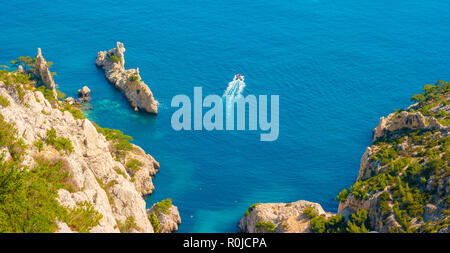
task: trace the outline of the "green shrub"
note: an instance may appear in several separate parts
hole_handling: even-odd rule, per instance
[[[94,227],[98,225],[100,221],[104,216],[101,214],[94,208],[90,202],[84,201],[73,208],[69,208],[67,216],[63,219],[71,229],[77,231],[81,233],[87,233]]]
[[[350,191],[353,196],[358,199],[363,200],[367,198],[368,196],[367,194],[368,190],[362,181],[357,181],[350,187]]]
[[[337,198],[340,202],[344,202],[347,198],[349,193],[348,193],[347,189],[343,189],[338,195]]]
[[[18,85],[20,84],[27,85],[31,82],[29,74],[25,74],[14,72],[10,72],[7,70],[0,70],[0,81],[3,81],[4,85],[8,87],[14,85]]]
[[[148,214],[148,218],[152,225],[153,229],[155,233],[159,233],[161,228],[161,226],[159,220],[158,220],[156,215],[153,211],[149,216]]]
[[[25,148],[26,149],[27,148],[23,140],[15,137],[17,133],[17,131],[14,126],[14,125],[9,123],[5,121],[3,115],[0,114],[0,147],[4,147],[8,148],[10,154],[15,161],[21,160],[20,159]]]
[[[337,214],[337,215],[330,217],[327,221],[325,225],[327,234],[328,233],[344,233],[346,228],[346,222],[344,218],[341,214]]]
[[[121,59],[113,54],[110,54],[109,56],[109,60],[112,62],[117,63],[121,61]]]
[[[56,130],[53,128],[47,131],[47,138],[45,139],[45,143],[49,145],[52,145],[56,150],[60,151],[64,150],[66,153],[70,153],[69,154],[73,152],[73,147],[71,142],[69,139],[62,137],[57,137],[56,134]]]
[[[119,168],[115,167],[114,169],[117,174],[121,175],[125,178],[127,178],[125,173],[121,170]]]
[[[367,229],[368,225],[368,214],[367,210],[363,209],[358,209],[355,213],[351,214],[350,219],[347,224],[347,231],[351,233],[367,233],[370,231]]]
[[[64,102],[63,105],[58,109],[62,112],[67,111],[71,113],[75,120],[76,119],[84,119],[86,118],[84,114],[81,110],[74,106]]]
[[[313,233],[341,233],[346,232],[346,223],[344,218],[342,215],[338,214],[338,215],[333,216],[328,219],[326,219],[324,215],[317,216],[317,215],[312,218],[310,224],[310,231]]]
[[[135,82],[138,81],[139,77],[136,75],[131,75],[129,79],[131,82]]]
[[[128,233],[132,232],[132,230],[137,228],[137,224],[135,222],[135,218],[132,216],[128,216],[125,221],[125,222],[122,223],[121,221],[117,220],[116,221],[116,222],[121,233]]]
[[[165,214],[169,214],[169,208],[172,207],[172,200],[171,198],[167,198],[157,203],[155,203],[154,207],[155,207],[154,209],[157,215],[164,213]]]
[[[20,84],[16,84],[15,87],[15,89],[17,93],[18,97],[21,102],[24,102],[24,99],[25,91],[21,85]]]
[[[52,89],[48,89],[43,85],[42,85],[38,87],[37,86],[36,90],[42,92],[43,96],[44,94],[45,99],[49,101],[50,103],[54,102],[58,101],[57,100],[54,96]]]
[[[255,224],[255,228],[263,232],[274,232],[276,228],[275,224],[274,224],[270,222],[266,222],[262,220],[260,220]]]
[[[322,214],[321,216],[315,217],[311,220],[310,224],[310,228],[311,232],[316,233],[324,233],[326,230],[326,219]]]
[[[0,105],[3,107],[8,107],[10,104],[9,100],[3,96],[1,94],[0,96]]]
[[[4,157],[0,157],[0,232],[23,232],[27,233],[40,232],[44,232],[48,233],[55,232],[57,228],[56,219],[64,220],[67,215],[67,210],[58,203],[57,198],[57,190],[61,188],[68,189],[73,189],[74,186],[67,168],[63,161],[50,161],[40,158],[36,159],[36,167],[23,170],[15,162],[4,162]]]
[[[143,164],[142,162],[136,159],[130,159],[126,164],[127,169],[129,169],[133,174],[140,170],[142,168]]]
[[[133,140],[134,139],[130,136],[126,135],[121,131],[116,129],[102,128],[96,124],[94,124],[98,132],[105,136],[105,137],[108,141],[112,141],[114,144],[115,149],[120,153],[121,152],[130,151],[134,150],[133,145],[129,142]]]
[[[34,141],[33,145],[34,143],[34,145],[38,150],[40,152],[42,151],[44,146],[44,142],[43,141],[39,139],[39,140]]]
[[[389,193],[387,192],[383,192],[379,197],[378,203],[377,204],[380,209],[381,209],[382,213],[385,217],[387,215],[391,212],[391,208],[389,205],[391,197]]]
[[[58,90],[56,90],[57,96],[57,98],[61,100],[65,99],[66,95],[66,94]]]
[[[312,206],[308,206],[304,209],[303,214],[304,214],[310,219],[311,219],[315,218],[318,214],[318,213]]]
[[[8,147],[11,145],[12,145],[16,138],[15,137],[17,131],[12,124],[9,123],[5,121],[3,115],[0,114],[0,147]]]
[[[31,58],[30,56],[21,56],[16,60],[14,60],[10,61],[11,66],[16,68],[19,67],[20,64],[26,72],[28,70],[34,71],[35,65],[35,58]]]

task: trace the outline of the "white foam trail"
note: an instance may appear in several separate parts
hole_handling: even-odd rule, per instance
[[[245,86],[244,78],[243,75],[241,79],[237,79],[237,78],[235,75],[233,81],[229,82],[228,86],[224,92],[223,97],[229,96],[233,98],[240,97],[243,90]]]

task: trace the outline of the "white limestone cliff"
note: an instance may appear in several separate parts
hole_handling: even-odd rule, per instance
[[[92,228],[90,232],[119,232],[118,220],[123,223],[128,217],[133,217],[136,225],[131,232],[153,232],[153,228],[147,216],[146,204],[142,196],[151,193],[154,189],[151,179],[159,168],[159,163],[140,148],[134,145],[135,150],[126,154],[123,161],[117,161],[113,156],[110,150],[111,143],[101,134],[97,130],[91,121],[87,119],[76,119],[67,111],[62,112],[48,101],[41,92],[28,89],[24,89],[23,100],[19,99],[16,89],[12,86],[7,86],[0,80],[0,95],[9,101],[9,106],[0,106],[0,113],[6,122],[12,123],[17,130],[17,138],[22,138],[27,147],[24,153],[23,164],[31,167],[35,162],[33,157],[40,156],[50,160],[62,160],[66,164],[76,186],[76,191],[72,193],[62,188],[58,192],[58,200],[64,207],[72,207],[87,200],[103,216],[98,225]],[[40,151],[34,146],[34,142],[46,134],[50,128],[55,128],[57,136],[69,139],[73,147],[73,152],[63,155],[48,144]],[[142,162],[143,166],[133,182],[124,165],[124,163],[130,156]],[[65,223],[58,222],[59,232],[71,232]],[[11,157],[7,153],[6,158]]]
[[[305,233],[310,232],[310,219],[304,213],[305,207],[311,207],[320,215],[324,215],[328,218],[334,215],[324,211],[320,204],[302,200],[290,203],[265,203],[257,204],[252,207],[250,207],[245,216],[242,217],[238,224],[238,232],[251,233],[268,232],[264,229],[258,228],[257,224],[259,221],[272,223],[275,229],[273,232],[282,233]]]
[[[105,51],[98,52],[96,59],[96,65],[104,70],[107,80],[114,85],[124,94],[135,111],[142,110],[151,113],[158,114],[158,103],[155,99],[151,90],[141,79],[138,68],[125,70],[125,62],[124,55],[125,49],[123,43],[117,41],[117,47],[112,49],[107,52]]]

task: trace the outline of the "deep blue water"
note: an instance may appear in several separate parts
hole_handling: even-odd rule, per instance
[[[380,117],[409,104],[409,98],[425,84],[450,79],[450,2],[441,0],[379,1],[362,0],[210,1],[157,0],[153,1],[3,1],[0,5],[0,64],[5,64],[21,55],[36,55],[36,47],[41,47],[47,60],[55,62],[52,70],[58,73],[56,81],[62,91],[72,96],[85,84],[92,90],[92,109],[88,117],[104,127],[117,128],[134,137],[134,141],[161,162],[161,169],[153,181],[157,189],[147,200],[148,206],[169,196],[179,208],[182,219],[181,232],[234,232],[238,221],[249,205],[258,202],[289,202],[301,199],[319,202],[328,211],[336,211],[338,203],[333,199],[339,191],[353,183],[358,173],[360,158],[371,139],[371,132]],[[202,86],[204,94],[222,94],[228,83],[238,71],[246,76],[245,94],[280,94],[280,136],[276,142],[260,142],[258,132],[173,131],[169,120],[175,109],[170,107],[172,96],[179,94],[192,95],[194,86]],[[103,73],[94,64],[97,51],[114,48],[117,40],[125,43],[126,68],[139,67],[143,78],[161,104],[158,116],[133,112],[124,97],[105,80]]]

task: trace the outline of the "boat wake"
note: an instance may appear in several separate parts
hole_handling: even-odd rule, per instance
[[[228,86],[224,92],[223,97],[228,97],[232,99],[240,97],[242,92],[245,87],[244,76],[242,76],[239,74],[237,75],[235,75],[233,81],[231,81],[228,85]]]

